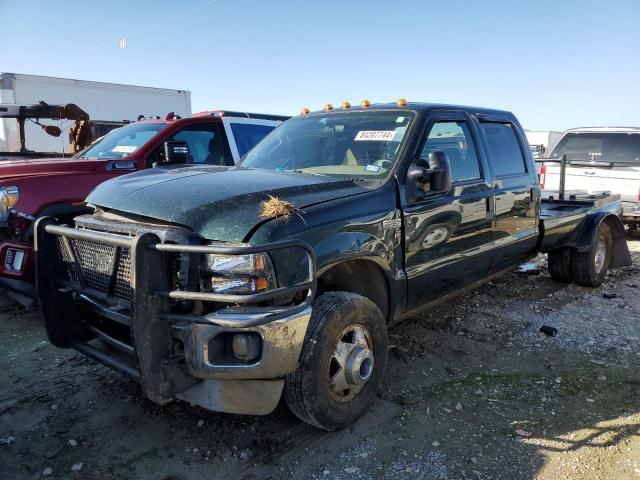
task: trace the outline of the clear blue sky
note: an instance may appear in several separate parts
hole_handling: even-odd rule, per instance
[[[319,109],[327,102],[394,101],[401,96],[416,101],[459,103],[508,109],[517,114],[527,129],[562,129],[575,126],[596,125],[640,126],[640,0],[424,1],[273,0],[85,1],[0,0],[0,71],[54,76],[191,90],[193,111],[216,108],[295,114],[303,107]],[[117,43],[122,35],[128,38],[128,48],[120,50]]]

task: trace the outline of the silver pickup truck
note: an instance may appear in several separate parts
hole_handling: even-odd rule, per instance
[[[552,162],[543,163],[539,171],[541,187],[549,191],[559,190],[560,168],[559,163],[551,163],[560,160],[565,154],[567,159],[565,186],[565,193],[579,198],[585,194],[590,195],[608,191],[620,195],[623,206],[623,220],[631,229],[640,230],[640,127],[594,127],[567,130],[549,154],[549,158]]]

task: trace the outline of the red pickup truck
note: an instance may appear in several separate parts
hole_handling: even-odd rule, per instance
[[[33,227],[34,221],[41,216],[53,216],[64,224],[87,209],[83,199],[99,184],[111,178],[131,172],[178,161],[185,163],[217,165],[233,165],[249,150],[278,125],[289,117],[217,110],[199,113],[187,118],[182,118],[171,113],[164,117],[140,118],[135,122],[112,131],[70,159],[48,158],[0,162],[0,283],[21,303],[29,303],[34,294]],[[174,153],[183,156],[173,158]]]

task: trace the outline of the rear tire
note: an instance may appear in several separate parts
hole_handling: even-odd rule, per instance
[[[568,247],[564,247],[559,249],[548,252],[548,268],[551,278],[555,281],[561,283],[572,283],[572,249]]]
[[[291,411],[303,421],[322,429],[333,430],[346,427],[363,415],[374,399],[385,372],[388,346],[386,322],[379,308],[370,300],[357,294],[345,292],[329,292],[314,301],[313,310],[302,351],[298,369],[285,378],[285,399]]]
[[[582,252],[574,251],[572,258],[572,273],[573,279],[578,285],[592,287],[598,286],[604,281],[611,258],[612,244],[613,244],[611,231],[608,225],[603,222],[599,227],[592,246],[588,251]]]

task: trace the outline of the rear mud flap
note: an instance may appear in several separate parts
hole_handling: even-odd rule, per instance
[[[632,261],[626,240],[626,232],[623,224],[620,218],[615,214],[604,212],[600,212],[586,218],[585,223],[581,228],[582,232],[575,245],[576,251],[587,251],[591,249],[595,240],[598,229],[601,223],[606,222],[610,229],[612,236],[613,243],[611,260],[609,266],[610,269],[615,269],[632,265]]]

